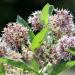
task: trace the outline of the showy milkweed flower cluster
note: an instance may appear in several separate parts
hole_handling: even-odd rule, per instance
[[[30,23],[32,27],[33,31],[40,31],[41,30],[43,26],[40,22],[40,17],[41,11],[36,11],[34,12],[30,15],[28,19],[28,23]]]
[[[54,11],[57,12],[52,16],[48,17],[51,18],[49,20],[51,24],[51,30],[57,35],[56,38],[58,35],[59,39],[58,41],[57,39],[57,43],[52,45],[50,56],[50,58],[54,64],[56,64],[60,62],[62,60],[71,60],[72,56],[69,52],[68,52],[64,50],[68,50],[70,47],[74,47],[75,49],[75,37],[72,35],[75,33],[75,29],[73,21],[73,17],[70,13],[69,11],[65,10],[61,9],[63,10],[58,10]]]
[[[20,24],[16,23],[9,23],[8,22],[7,27],[4,28],[2,36],[2,39],[6,42],[7,46],[11,47],[15,49],[17,49],[21,44],[22,43],[26,40],[27,40],[28,36],[28,29],[24,27]]]
[[[53,63],[55,63],[55,64],[61,61],[62,59],[66,61],[69,60],[71,60],[72,56],[69,52],[65,51],[72,47],[75,48],[75,37],[73,36],[68,36],[66,35],[64,36],[60,39],[59,40],[57,44],[53,46],[52,47],[51,51],[51,55],[50,55],[52,59]]]
[[[71,13],[69,12],[71,11],[63,10],[64,9],[58,10],[58,9],[54,12],[56,13],[52,16],[49,16],[49,21],[51,24],[51,30],[55,32],[56,33],[61,32],[62,34],[66,34],[70,35],[73,34],[74,29],[75,30],[73,21],[73,17]]]
[[[5,55],[4,53],[5,57],[15,60],[22,60],[22,57],[25,61],[29,61],[33,59],[33,52],[31,51],[27,48],[28,46],[27,45],[29,40],[28,33],[29,30],[25,27],[24,28],[21,24],[17,23],[8,23],[6,27],[4,29],[0,42],[0,50],[3,51],[1,50],[6,51]],[[21,52],[22,53],[19,52],[20,50]],[[23,45],[25,46],[22,46]]]
[[[59,44],[58,42],[56,50],[61,59],[70,59],[71,57],[69,53],[65,51],[72,47],[75,48],[75,36],[64,36],[59,40]],[[69,57],[68,58],[68,56],[69,56]]]
[[[75,32],[75,27],[73,21],[73,17],[71,13],[69,13],[71,12],[65,9],[60,9],[62,10],[58,9],[60,10],[56,9],[55,11],[55,15],[54,13],[53,15],[48,17],[49,21],[50,31],[48,32],[51,32],[55,34],[54,36],[57,37],[60,37],[57,39],[56,37],[57,42],[58,43],[52,43],[50,50],[50,54],[49,58],[51,62],[55,64],[59,63],[62,59],[65,60],[70,60],[72,56],[70,53],[65,51],[65,49],[69,49],[71,47],[75,47],[73,39],[74,41],[75,39],[75,37],[73,35]],[[41,10],[39,14],[39,11],[37,11],[33,13],[32,16],[29,17],[28,22],[31,23],[32,27],[34,30],[35,32],[35,30],[39,30],[37,26],[36,25],[38,22],[40,27],[41,26],[40,23],[41,25],[40,20],[40,16],[41,12]],[[42,51],[41,47],[40,48]]]
[[[70,12],[71,11],[69,11],[65,9],[66,10],[62,9],[60,10],[56,9],[55,12],[55,14],[51,16],[48,17],[49,21],[51,27],[50,27],[53,32],[58,33],[56,32],[61,32],[63,34],[72,34],[74,30],[73,16],[72,15]],[[30,23],[32,27],[33,30],[35,31],[39,30],[40,31],[43,27],[42,23],[40,21],[40,17],[41,11],[36,11],[30,15],[28,19],[28,23]]]

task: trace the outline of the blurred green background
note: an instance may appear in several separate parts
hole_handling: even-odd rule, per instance
[[[65,8],[71,10],[72,13],[75,17],[75,0],[0,0],[0,34],[1,36],[1,32],[4,26],[9,22],[14,22],[16,19],[16,17],[18,14],[23,17],[23,18],[27,20],[27,18],[32,11],[33,13],[33,11],[42,9],[42,8],[47,2],[54,5],[56,9],[57,8]]]

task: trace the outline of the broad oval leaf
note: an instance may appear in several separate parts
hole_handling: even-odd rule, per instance
[[[28,24],[23,18],[18,15],[17,18],[16,22],[22,24],[23,26],[28,28],[29,29],[29,33],[30,41],[32,42],[33,39],[35,35],[31,29]]]
[[[51,73],[51,75],[57,75],[62,72],[71,68],[74,66],[75,66],[75,61],[68,61],[70,62],[65,62],[58,65],[54,67]]]
[[[40,20],[42,23],[43,21],[46,26],[48,23],[48,16],[52,14],[54,8],[53,5],[49,5],[48,2],[43,8],[40,16]]]
[[[34,38],[32,42],[31,47],[32,51],[35,51],[35,49],[39,48],[42,43],[42,42],[44,39],[48,31],[48,28],[43,28]]]

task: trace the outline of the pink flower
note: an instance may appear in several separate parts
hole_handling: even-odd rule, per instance
[[[32,24],[31,25],[33,30],[36,31],[38,30],[39,32],[42,27],[42,24],[40,22],[40,15],[41,11],[36,11],[30,15],[28,19],[28,23]]]
[[[52,16],[49,17],[49,22],[51,23],[51,27],[52,31],[56,32],[60,32],[59,31],[63,33],[61,34],[72,34],[74,32],[75,28],[74,29],[73,17],[71,13],[70,15],[70,12],[66,10],[60,9],[62,10],[58,10],[54,11],[57,12]]]
[[[2,36],[3,40],[7,43],[7,45],[13,48],[17,49],[21,44],[23,42],[26,40],[27,40],[28,36],[28,29],[24,27],[20,24],[16,23],[8,23],[6,28],[5,26]]]
[[[65,50],[68,50],[70,47],[74,47],[75,48],[75,37],[74,36],[67,36],[67,35],[64,36],[58,41],[58,43],[53,46],[51,49],[51,55],[50,56],[52,59],[56,59],[56,61],[64,59],[66,61],[66,60],[71,60],[72,55],[69,52],[66,52]],[[53,60],[52,61],[53,61]],[[54,60],[55,61],[55,60]]]

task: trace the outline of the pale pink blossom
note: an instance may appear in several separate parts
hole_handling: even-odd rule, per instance
[[[22,43],[26,40],[27,40],[28,36],[28,29],[24,27],[20,24],[16,23],[8,23],[6,27],[4,28],[2,36],[3,39],[9,47],[13,47],[13,48],[17,49],[21,44]]]
[[[32,27],[33,30],[36,31],[40,31],[42,27],[42,24],[40,22],[40,15],[41,11],[36,11],[34,12],[30,15],[28,19],[28,23],[30,23]]]
[[[73,21],[73,17],[71,13],[69,11],[61,9],[62,10],[56,10],[54,15],[50,16],[49,17],[49,23],[51,24],[50,27],[51,25],[51,30],[55,32],[59,32],[59,31],[63,33],[61,34],[69,34],[69,35],[73,34],[73,33],[75,29]]]
[[[75,48],[75,37],[73,36],[68,36],[66,35],[64,36],[60,39],[59,39],[58,43],[53,46],[52,45],[50,57],[51,57],[53,62],[54,61],[56,60],[56,64],[59,60],[60,62],[62,59],[66,61],[67,60],[71,60],[72,56],[69,52],[65,51],[72,47]]]

